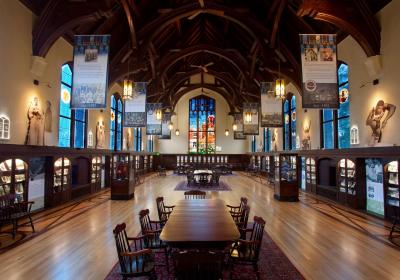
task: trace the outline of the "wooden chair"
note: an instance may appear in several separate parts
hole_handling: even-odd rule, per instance
[[[160,235],[162,230],[162,226],[164,225],[162,221],[154,221],[150,219],[149,213],[149,209],[139,211],[139,219],[140,221],[142,234],[148,236],[145,240],[145,247],[156,250],[160,249],[164,251],[166,259],[167,270],[169,270],[168,253],[167,244],[160,240]]]
[[[160,222],[161,220],[164,224],[167,221],[175,206],[166,206],[164,203],[164,198],[162,197],[157,197],[156,199],[157,209]]]
[[[184,191],[185,199],[206,199],[206,192],[198,190],[191,190],[189,191]]]
[[[224,257],[223,253],[219,252],[203,251],[181,251],[173,254],[174,268],[175,275],[175,279],[180,280],[217,280],[222,279],[223,261]]]
[[[219,181],[221,173],[217,172],[213,172],[211,180],[211,184],[214,186],[219,186]]]
[[[193,172],[189,172],[187,175],[187,186],[189,187],[195,185],[196,183],[195,177]]]
[[[239,231],[241,231],[241,238],[244,239],[246,238],[246,233],[243,233],[242,230],[247,228],[248,221],[250,210],[250,206],[248,205],[244,205],[240,214],[236,214],[232,215],[233,218],[237,227],[238,227]]]
[[[144,249],[144,243],[146,239],[146,236],[141,236],[133,238],[127,236],[126,231],[126,224],[122,223],[117,225],[113,231],[114,236],[116,244],[119,262],[121,270],[120,275],[125,279],[132,277],[148,276],[152,279],[157,279],[155,271],[155,266],[154,255],[151,249]],[[131,244],[128,242],[132,242]]]
[[[158,174],[160,176],[166,176],[167,174],[166,175],[166,170],[164,166],[163,168],[160,164],[157,168]]]
[[[241,213],[244,206],[247,205],[248,201],[249,200],[245,197],[241,197],[240,200],[240,205],[238,206],[225,205],[229,208],[229,212],[230,212],[232,216],[235,215],[239,214]]]
[[[2,225],[8,223],[12,223],[13,227],[12,234],[13,238],[15,238],[18,226],[18,221],[22,219],[28,218],[30,222],[33,233],[35,230],[31,215],[31,208],[34,203],[33,201],[25,201],[17,202],[17,196],[14,194],[7,194],[0,197],[0,230]]]
[[[258,263],[259,257],[265,225],[265,221],[260,217],[254,216],[254,220],[253,227],[248,229],[241,229],[242,236],[247,236],[247,234],[250,234],[250,238],[248,240],[244,239],[240,239],[233,244],[231,250],[230,248],[229,260],[231,268],[230,274],[231,274],[232,274],[232,270],[235,264],[240,265],[252,265],[258,280],[259,278]]]

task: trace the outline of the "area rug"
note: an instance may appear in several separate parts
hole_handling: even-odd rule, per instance
[[[260,279],[271,280],[290,280],[305,279],[289,260],[283,252],[279,248],[266,232],[264,233],[260,255],[260,259],[258,264],[260,273]],[[165,258],[163,253],[156,253],[156,269],[157,279],[168,280],[174,280],[172,260],[169,261],[170,265],[170,272],[168,273],[165,265]],[[256,279],[256,276],[251,265],[236,265],[232,273],[232,279],[251,280]],[[117,262],[105,279],[110,280],[122,279],[119,273],[121,268]],[[229,271],[227,266],[223,274],[223,279],[229,279]],[[144,277],[136,279],[148,279]]]
[[[220,181],[218,186],[207,186],[191,185],[187,186],[187,181],[182,181],[178,183],[174,190],[177,191],[199,190],[208,191],[231,191],[231,189],[228,184],[222,181]]]

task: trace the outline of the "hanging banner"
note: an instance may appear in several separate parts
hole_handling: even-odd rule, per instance
[[[169,113],[163,113],[161,127],[161,135],[158,136],[158,139],[171,139],[171,129],[170,131],[169,126],[171,123],[171,114]]]
[[[234,114],[234,120],[237,126],[237,130],[235,131],[234,132],[234,140],[244,140],[246,139],[246,135],[243,134],[243,115],[241,114]]]
[[[336,35],[332,34],[300,34],[302,70],[303,95],[302,100],[302,108],[331,108],[335,109],[339,108],[337,77],[337,54]]]
[[[108,85],[108,60],[110,35],[75,35],[73,75],[73,79],[71,105],[71,109],[93,109],[106,108],[106,101]]]
[[[257,103],[243,103],[243,131],[244,135],[258,135],[259,133],[259,104]]]
[[[365,159],[366,177],[367,197],[366,201],[368,205],[366,207],[367,211],[377,215],[384,216],[385,212],[384,211],[384,197],[383,174],[383,168],[382,161],[379,159],[370,158],[372,159]]]
[[[277,99],[275,96],[274,87],[274,83],[270,82],[263,82],[260,84],[261,96],[261,127],[283,127],[282,108],[282,103],[281,99]]]
[[[149,135],[161,135],[162,133],[162,119],[158,120],[157,121],[156,114],[157,110],[162,110],[162,103],[147,103],[146,108],[147,115],[146,134]]]
[[[146,99],[147,91],[146,82],[133,82],[133,98],[124,102],[124,127],[146,127]]]

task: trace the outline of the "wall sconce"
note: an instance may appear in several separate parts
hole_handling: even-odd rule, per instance
[[[173,129],[173,124],[171,121],[168,126],[168,128],[171,132]]]
[[[179,129],[176,129],[175,131],[175,135],[178,136],[180,135],[180,133]]]
[[[125,79],[124,81],[123,96],[123,100],[129,100],[133,98],[133,84],[132,80]]]
[[[238,128],[236,123],[235,122],[232,126],[233,131],[237,131],[237,127]]]
[[[285,97],[285,83],[284,79],[277,79],[275,83],[275,95],[277,99],[284,99]]]
[[[229,136],[229,130],[227,129],[225,129],[225,136]]]
[[[162,110],[160,109],[156,109],[156,120],[161,120],[162,118]]]

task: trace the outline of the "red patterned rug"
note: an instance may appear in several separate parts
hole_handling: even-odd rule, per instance
[[[260,255],[259,265],[260,275],[260,279],[271,280],[280,280],[284,279],[286,280],[305,279],[265,231],[264,233]],[[252,280],[257,278],[253,270],[252,266],[247,265],[245,266],[235,266],[232,277],[234,279]],[[169,275],[165,266],[156,266],[157,279],[161,280],[174,280],[172,261],[170,261],[170,271]],[[119,274],[120,268],[118,262],[105,279],[108,280],[123,279]],[[164,253],[156,254],[156,262],[160,264],[165,264],[164,255]],[[224,279],[229,279],[229,272],[227,269],[224,273]],[[140,279],[148,279],[146,278],[137,278]]]

